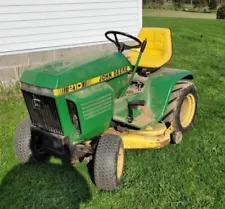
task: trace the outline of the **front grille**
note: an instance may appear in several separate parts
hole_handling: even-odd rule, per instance
[[[34,125],[42,129],[55,133],[63,135],[61,126],[57,110],[56,105],[54,98],[52,98],[35,94],[28,92],[23,90],[22,92],[24,97],[31,120],[33,124]]]

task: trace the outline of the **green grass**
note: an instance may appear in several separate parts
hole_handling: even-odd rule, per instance
[[[194,74],[196,84],[199,94],[199,109],[194,129],[185,135],[182,145],[170,145],[160,150],[126,151],[126,163],[123,186],[117,191],[111,193],[101,192],[90,182],[85,165],[79,164],[72,168],[63,166],[56,161],[45,165],[31,165],[27,166],[21,165],[15,155],[13,140],[16,127],[27,114],[22,99],[14,96],[18,91],[1,92],[0,97],[0,173],[0,208],[63,208],[108,209],[126,208],[130,209],[137,208],[149,209],[154,208],[166,209],[175,208],[180,209],[197,208],[210,208],[221,209],[225,208],[225,124],[225,114],[224,110],[225,98],[224,90],[225,86],[225,21],[211,20],[166,18],[149,17],[144,19],[144,26],[151,26],[170,27],[173,33],[173,40],[174,54],[169,66],[178,68],[191,70]]]
[[[180,17],[193,18],[210,19],[216,19],[216,15],[215,12],[208,13],[198,12],[190,12],[180,11],[175,11],[173,8],[172,10],[166,9],[143,9],[143,12],[144,16],[163,17]]]

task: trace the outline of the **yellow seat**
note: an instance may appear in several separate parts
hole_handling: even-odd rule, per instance
[[[142,28],[139,33],[138,38],[143,42],[146,38],[147,40],[147,44],[145,50],[142,55],[141,59],[138,66],[140,67],[151,68],[159,68],[165,64],[171,59],[172,53],[172,48],[171,33],[169,29],[165,28]],[[132,65],[135,65],[140,49],[131,49],[128,54],[128,56],[127,56],[130,61]]]

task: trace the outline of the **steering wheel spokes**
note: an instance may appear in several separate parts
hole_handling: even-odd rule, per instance
[[[117,31],[108,31],[105,33],[105,37],[110,41],[115,44],[118,50],[118,51],[123,52],[124,50],[128,50],[134,48],[140,48],[142,44],[142,42],[137,38],[129,34],[123,32]],[[125,42],[120,42],[118,38],[118,35],[126,37],[136,42],[136,45],[131,46],[124,43]],[[113,35],[114,39],[113,39],[108,35]]]

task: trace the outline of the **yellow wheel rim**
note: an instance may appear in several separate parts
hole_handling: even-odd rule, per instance
[[[122,176],[124,164],[124,149],[122,144],[121,144],[118,155],[117,162],[117,177],[119,180]]]
[[[188,94],[184,99],[182,105],[181,104],[180,117],[180,121],[183,128],[187,127],[188,126],[189,126],[193,119],[195,113],[196,103],[195,96],[194,98],[193,94]]]

